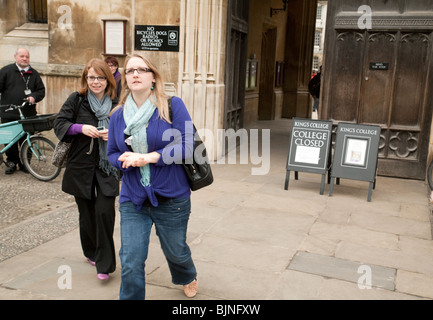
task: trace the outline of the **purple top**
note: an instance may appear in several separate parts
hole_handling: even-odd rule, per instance
[[[66,134],[69,135],[76,135],[83,132],[82,131],[83,124],[72,124],[69,128]]]

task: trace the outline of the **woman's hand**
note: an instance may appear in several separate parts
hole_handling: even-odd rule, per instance
[[[139,167],[144,166],[150,163],[155,163],[159,160],[160,156],[160,154],[156,152],[153,152],[145,154],[138,153],[132,152],[125,152],[117,159],[122,162],[122,168],[126,169],[132,166],[133,167]]]
[[[82,132],[83,134],[92,138],[97,138],[101,137],[103,140],[107,141],[108,139],[108,129],[106,129],[102,131],[98,131],[96,127],[91,125],[83,125],[82,130]]]
[[[100,135],[100,136],[104,141],[108,141],[108,129],[106,129],[99,131]]]

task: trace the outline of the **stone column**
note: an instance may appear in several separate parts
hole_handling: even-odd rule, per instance
[[[179,96],[183,99],[200,134],[205,143],[211,159],[215,159],[222,152],[216,151],[221,149],[220,144],[217,139],[217,129],[223,128],[224,112],[224,75],[225,53],[225,36],[227,13],[227,0],[181,0],[181,33],[185,34],[184,41],[180,46]]]
[[[286,43],[286,58],[287,64],[285,70],[285,84],[284,89],[285,93],[282,114],[282,118],[303,117],[309,117],[311,114],[310,108],[311,100],[308,90],[308,82],[311,78],[312,62],[315,28],[317,4],[317,0],[295,0],[290,2],[287,8],[288,12],[287,34]]]

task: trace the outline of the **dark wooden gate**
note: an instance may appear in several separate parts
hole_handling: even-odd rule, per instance
[[[28,0],[28,5],[29,11],[28,18],[30,22],[41,23],[47,23],[47,0]]]
[[[245,89],[247,54],[248,21],[249,5],[249,0],[230,0],[228,3],[228,10],[226,54],[226,75],[225,86],[226,90],[225,103],[225,114],[224,129],[233,129],[236,131],[243,127],[243,114],[245,99]]]
[[[378,174],[381,175],[425,180],[432,113],[433,67],[432,55],[433,33],[433,0],[415,1],[405,0],[387,1],[383,0],[377,1],[353,0],[349,2],[341,0],[334,0],[329,2],[326,38],[326,50],[322,76],[322,101],[323,111],[321,118],[333,120],[335,124],[341,121],[357,123],[379,125],[382,129],[379,150]],[[371,14],[359,8],[371,9]]]

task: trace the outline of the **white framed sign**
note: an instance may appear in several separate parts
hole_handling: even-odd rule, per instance
[[[104,24],[104,55],[126,55],[125,41],[126,35],[126,20],[103,20]]]
[[[344,156],[342,160],[342,165],[355,166],[366,168],[367,166],[368,152],[369,142],[369,138],[362,138],[346,136],[345,141],[344,151],[343,152]]]

